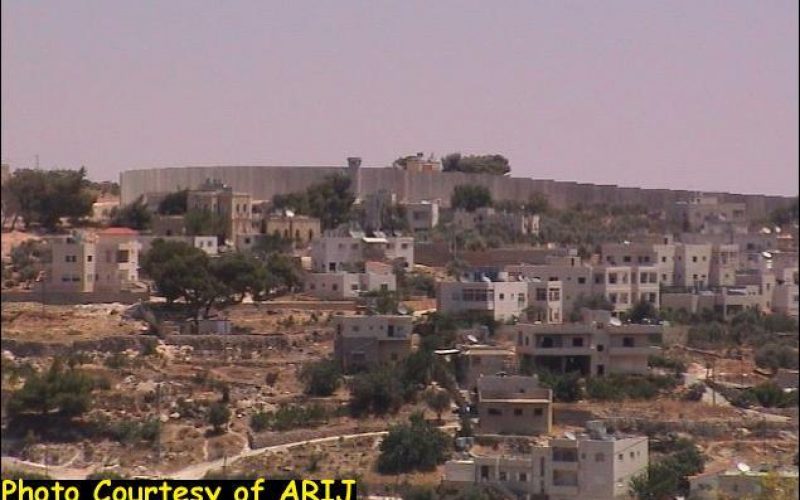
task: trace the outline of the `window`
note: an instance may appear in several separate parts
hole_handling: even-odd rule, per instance
[[[351,286],[351,290],[353,291],[357,291],[358,289],[358,284],[352,284]]]
[[[489,407],[488,412],[489,415],[500,416],[502,415],[502,411],[500,409],[494,408],[490,408]]]
[[[91,255],[87,255],[87,262],[92,262],[93,260],[93,256]]]
[[[536,416],[542,416],[543,414],[543,409],[541,408],[535,408],[533,413],[535,417]]]
[[[504,471],[500,471],[498,477],[500,482],[501,481],[507,481],[507,473]]]
[[[391,325],[391,324],[387,326],[387,336],[390,337],[394,337],[395,331],[395,325]]]
[[[504,293],[499,293],[499,300],[504,300],[505,297]]]
[[[692,256],[692,262],[696,262],[698,261],[697,256]]]
[[[624,455],[620,453],[619,455],[618,453],[618,460],[622,461],[624,459]]]
[[[623,262],[628,263],[630,263],[632,259],[630,258],[632,257],[627,255],[623,257]]]
[[[597,375],[599,376],[603,376],[605,372],[604,367],[604,365],[600,364],[601,365],[597,365]]]
[[[545,288],[537,288],[536,291],[536,300],[539,301],[546,301],[547,299],[547,289]]]
[[[575,347],[583,347],[583,340],[585,340],[581,337],[574,337],[572,340],[572,346]]]
[[[527,474],[523,472],[520,472],[518,476],[519,480],[519,482],[527,482],[528,480]]]
[[[338,286],[337,284],[333,284],[331,288],[333,291],[337,291],[338,290]]]
[[[514,411],[514,416],[522,416],[523,414],[523,410],[519,408],[515,408]]]
[[[661,258],[661,262],[666,264],[667,260],[666,256],[662,256]]]
[[[634,338],[632,337],[624,337],[623,340],[623,347],[634,347]]]
[[[634,452],[630,452],[630,459],[634,459],[635,458],[635,454]]]
[[[586,282],[586,278],[584,277],[578,277],[577,280],[579,284],[585,284]]]
[[[402,243],[401,245],[401,249],[405,250],[408,249],[408,244],[406,243]]]
[[[599,352],[603,352],[604,350],[604,345],[600,344],[598,344],[597,347],[597,351]]]
[[[616,284],[617,282],[617,274],[615,273],[609,273],[608,278],[608,283],[611,284]]]

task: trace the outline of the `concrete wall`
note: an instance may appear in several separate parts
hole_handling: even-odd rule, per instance
[[[47,291],[44,295],[44,304],[60,305],[110,303],[134,304],[141,300],[146,301],[150,299],[149,291],[133,292],[123,291],[115,293],[105,292],[65,292]],[[2,296],[2,302],[32,302],[39,303],[43,302],[43,294],[40,292],[3,291]]]
[[[525,201],[534,193],[544,194],[552,205],[559,208],[579,203],[586,205],[597,204],[639,204],[655,209],[665,209],[677,201],[689,200],[694,196],[691,191],[618,187],[614,185],[601,185],[479,174],[424,172],[411,172],[388,167],[384,168],[360,168],[360,197],[384,189],[393,190],[401,201],[416,202],[439,198],[446,207],[455,186],[462,184],[480,184],[490,189],[493,198]],[[348,171],[343,167],[297,167],[215,166],[134,170],[123,172],[120,177],[122,203],[129,203],[142,194],[150,192],[168,192],[183,188],[195,188],[209,178],[216,178],[231,186],[237,191],[249,192],[255,200],[269,200],[276,194],[303,190],[329,173]],[[787,197],[717,193],[709,193],[720,196],[723,201],[745,203],[750,216],[761,216],[791,201]]]

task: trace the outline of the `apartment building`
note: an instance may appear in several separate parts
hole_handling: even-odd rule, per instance
[[[517,212],[511,212],[499,211],[491,207],[482,207],[470,212],[466,210],[460,209],[455,210],[453,214],[453,225],[461,229],[468,230],[473,230],[485,227],[500,227],[504,228],[513,234],[528,235],[538,235],[540,228],[540,217],[536,214],[529,214]]]
[[[446,462],[444,482],[450,487],[468,489],[475,485],[490,485],[502,491],[507,498],[546,498],[550,500],[611,500],[629,497],[629,483],[632,478],[646,470],[649,462],[648,438],[644,436],[611,435],[597,422],[587,422],[587,432],[561,438],[541,439],[533,442],[526,452],[507,446],[497,450],[472,451],[465,457]]]
[[[139,280],[138,273],[140,249],[141,245],[138,240],[138,232],[127,228],[109,228],[95,233],[85,232],[77,232],[70,235],[49,236],[44,239],[51,252],[52,257],[45,270],[45,285],[47,290],[55,292],[100,292],[115,293],[133,287]]]
[[[609,311],[584,311],[584,320],[580,323],[556,325],[532,324],[518,324],[510,328],[516,335],[516,352],[520,365],[536,370],[542,368],[558,373],[578,372],[584,376],[618,373],[631,374],[647,374],[649,356],[659,353],[663,327],[658,325],[621,324],[617,321],[613,321]]]
[[[477,378],[477,405],[479,417],[479,434],[533,435],[550,433],[552,426],[552,393],[550,389],[540,387],[536,376],[506,375],[485,375]]]
[[[768,477],[791,496],[785,498],[798,498],[798,468],[782,469],[770,471],[764,470],[750,470],[748,466],[744,471],[737,467],[729,469],[705,471],[704,473],[689,477],[690,492],[688,498],[692,500],[715,500],[739,498],[766,498],[766,494],[763,490],[764,482]]]
[[[326,232],[324,235],[312,240],[311,249],[312,269],[316,272],[337,272],[357,270],[364,262],[370,260],[392,262],[399,259],[407,270],[413,269],[414,263],[414,237],[388,235],[381,232],[374,232],[371,236],[361,231],[343,229]]]
[[[209,179],[197,189],[189,191],[187,197],[187,211],[205,211],[220,217],[224,222],[224,230],[222,235],[226,240],[235,241],[237,235],[250,233],[254,232],[252,222],[253,216],[251,195],[244,193],[238,193],[220,181]]]
[[[340,316],[335,319],[336,330],[334,341],[334,356],[344,372],[348,373],[373,365],[383,365],[400,362],[412,352],[412,338],[413,318],[409,316],[385,315],[371,315],[369,316]]]
[[[797,303],[800,296],[800,284],[798,268],[784,268],[781,273],[776,275],[776,279],[772,302],[772,308],[773,312],[785,314],[797,318],[800,316],[800,305]]]
[[[529,303],[529,294],[533,283],[520,279],[511,279],[506,272],[490,268],[477,268],[463,273],[457,281],[437,283],[437,310],[447,314],[458,313],[468,311],[481,311],[490,314],[495,320],[504,321],[521,318]],[[552,296],[553,301],[545,300],[539,303],[546,306],[549,302],[560,302],[560,291],[558,296]],[[554,285],[553,290],[557,290]]]

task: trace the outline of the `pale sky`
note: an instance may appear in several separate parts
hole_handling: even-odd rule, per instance
[[[365,166],[385,166],[400,155],[425,152],[501,153],[510,159],[514,176],[634,186],[796,195],[798,179],[798,0],[657,0],[348,1],[62,1],[2,0],[2,159],[16,168],[32,166],[38,153],[42,168],[87,166],[92,179],[115,179],[125,169],[191,165],[344,165],[346,156],[362,156]]]

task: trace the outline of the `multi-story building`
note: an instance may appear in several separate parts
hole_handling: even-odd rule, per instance
[[[477,391],[477,381],[481,376],[496,375],[502,372],[507,373],[514,373],[516,364],[514,350],[488,345],[469,345],[467,346],[460,346],[458,355],[456,359],[456,377],[460,386],[471,391]]]
[[[797,318],[800,314],[800,305],[797,303],[800,296],[800,281],[798,278],[798,268],[785,268],[776,277],[772,302],[772,310],[777,313],[780,313]]]
[[[721,225],[745,226],[747,224],[746,207],[745,203],[724,203],[714,196],[699,194],[687,202],[679,202],[675,204],[669,214],[672,221],[679,224],[685,231],[700,232],[711,231]]]
[[[771,482],[789,495],[782,498],[798,498],[798,471],[796,467],[790,469],[776,470],[751,470],[748,466],[744,470],[738,468],[708,471],[688,478],[690,487],[689,500],[717,500],[739,498],[769,498],[769,492],[763,490],[766,482]]]
[[[370,236],[360,231],[346,230],[327,231],[323,236],[313,239],[311,246],[312,269],[316,272],[332,272],[353,271],[359,269],[365,261],[384,261],[391,262],[398,260],[409,270],[413,268],[414,262],[414,237],[387,235],[381,232],[375,232]]]
[[[529,283],[524,281],[510,281],[505,273],[499,273],[493,278],[481,273],[479,277],[467,272],[459,281],[437,283],[437,311],[448,314],[470,311],[477,311],[484,312],[492,316],[495,320],[506,321],[516,318],[520,318],[528,305],[528,295]]]
[[[648,438],[644,436],[609,435],[598,422],[587,422],[587,432],[562,438],[538,439],[524,453],[518,448],[476,452],[470,452],[469,456],[446,462],[444,481],[448,486],[467,489],[477,485],[493,486],[501,490],[507,498],[546,498],[552,500],[612,500],[629,497],[629,480],[648,469]]]
[[[321,234],[321,225],[320,220],[314,217],[302,215],[298,215],[290,211],[284,211],[280,213],[273,213],[265,215],[260,222],[259,232],[264,235],[268,235],[279,236],[294,241],[295,245],[299,247],[304,247],[310,244],[310,242]],[[241,241],[241,237],[237,241]]]
[[[51,251],[52,257],[44,272],[47,290],[62,292],[104,292],[115,293],[135,285],[139,281],[138,272],[139,257],[141,245],[138,240],[138,232],[127,228],[109,228],[96,233],[78,232],[71,235],[46,237],[45,241]]]
[[[410,354],[412,349],[412,338],[413,318],[409,316],[370,315],[368,316],[340,316],[335,319],[336,331],[334,339],[334,354],[335,358],[345,373],[362,368],[375,365],[383,365],[400,362]]]
[[[405,203],[404,206],[406,213],[406,218],[409,229],[415,233],[430,231],[438,225],[439,221],[439,213],[440,203],[437,199],[432,201],[423,201],[415,203]]]
[[[187,197],[187,211],[205,211],[220,217],[224,223],[223,237],[235,243],[237,234],[253,233],[252,220],[253,216],[251,194],[234,192],[232,188],[219,181],[209,179],[197,189],[189,191]]]
[[[461,229],[472,230],[484,227],[501,227],[506,229],[513,234],[530,235],[538,235],[540,218],[538,214],[530,214],[515,212],[498,211],[491,207],[482,207],[472,211],[460,209],[455,210],[453,214],[453,224]]]
[[[536,369],[543,368],[558,373],[579,372],[583,376],[596,375],[600,376],[613,373],[644,374],[648,372],[648,357],[661,351],[658,345],[661,341],[662,327],[658,325],[624,324],[612,320],[609,311],[584,311],[584,321],[579,323],[555,325],[533,324],[518,324],[510,328],[516,333],[516,352],[521,366]]]
[[[536,376],[504,375],[487,375],[477,378],[477,405],[479,417],[479,434],[499,434],[522,435],[548,434],[552,427],[552,390],[540,387]]]

